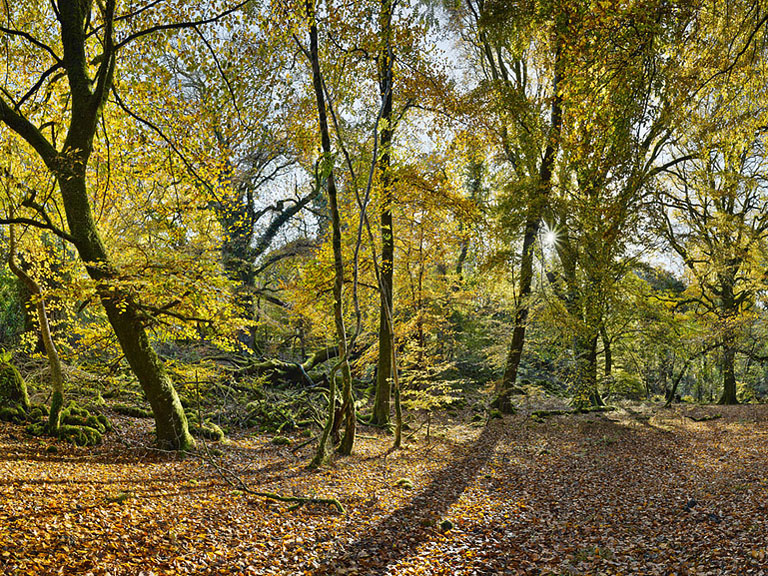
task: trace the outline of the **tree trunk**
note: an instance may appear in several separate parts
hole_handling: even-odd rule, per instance
[[[393,314],[393,279],[394,245],[392,210],[393,200],[393,182],[390,171],[391,153],[393,133],[392,115],[393,97],[393,67],[391,43],[392,0],[381,0],[380,28],[383,44],[379,59],[378,77],[382,104],[380,140],[381,144],[381,156],[379,162],[379,172],[381,191],[381,216],[382,260],[379,284],[380,293],[379,350],[377,369],[377,380],[372,422],[378,425],[388,424],[390,420],[390,409],[392,368]]]
[[[468,175],[466,183],[466,187],[469,193],[470,200],[474,202],[480,200],[482,193],[483,163],[475,159],[471,159],[468,165]],[[469,237],[464,235],[464,221],[459,221],[460,248],[455,268],[455,272],[457,276],[459,283],[463,282],[464,276],[464,268],[469,249],[470,241]]]
[[[680,372],[673,382],[672,388],[668,391],[665,404],[666,407],[670,406],[675,400],[677,396],[677,392],[679,384],[684,376],[691,362],[690,358],[689,360],[685,362]]]
[[[342,393],[343,404],[341,415],[344,426],[344,433],[339,449],[340,454],[350,454],[353,449],[356,429],[356,412],[352,390],[351,375],[348,357],[346,331],[343,314],[343,300],[344,266],[341,242],[341,225],[333,165],[333,159],[322,78],[319,61],[318,32],[314,0],[307,0],[306,7],[309,23],[310,49],[309,54],[311,62],[313,84],[316,100],[323,156],[321,173],[327,174],[326,187],[331,215],[332,245],[335,279],[333,288],[334,304],[334,316],[343,386]],[[324,430],[313,465],[321,465],[326,459],[327,441],[335,416],[335,407],[332,402],[329,407],[329,421]],[[335,369],[331,377],[335,379]]]
[[[577,407],[582,408],[593,406],[603,406],[604,402],[597,387],[597,349],[598,335],[594,333],[587,335],[577,336],[574,340],[576,363],[576,390],[574,396],[574,402]]]
[[[184,450],[194,447],[194,441],[189,433],[186,416],[172,383],[151,345],[143,321],[143,317],[132,297],[118,288],[118,274],[111,264],[94,222],[87,194],[84,175],[70,175],[58,177],[68,224],[81,260],[85,263],[89,276],[96,281],[96,290],[128,362],[139,382],[151,406],[155,420],[158,445],[163,449]]]
[[[605,326],[602,326],[600,331],[603,345],[604,359],[604,375],[606,379],[610,379],[612,372],[612,355],[611,342],[606,331]]]
[[[738,307],[734,293],[735,279],[735,273],[728,269],[720,278],[724,332],[722,338],[723,353],[722,357],[723,393],[717,404],[731,405],[738,404],[735,368],[736,342],[736,336],[733,325],[738,313]]]
[[[338,346],[330,346],[314,352],[303,363],[291,362],[275,359],[251,363],[235,372],[237,376],[248,375],[265,376],[270,383],[288,382],[300,385],[311,385],[316,383],[309,377],[309,372],[319,365],[331,359],[338,357]]]
[[[496,393],[494,404],[500,411],[507,413],[512,412],[511,394],[514,392],[519,365],[524,345],[526,327],[529,314],[530,296],[532,291],[534,244],[538,234],[541,218],[551,187],[551,181],[558,150],[562,121],[562,98],[559,92],[560,84],[562,39],[557,32],[553,86],[553,96],[549,135],[539,171],[539,185],[529,202],[525,224],[520,269],[520,287],[512,339],[503,376]]]
[[[60,426],[60,419],[64,395],[62,368],[58,352],[52,337],[43,292],[39,285],[15,260],[16,245],[14,225],[9,225],[9,251],[8,264],[10,269],[25,286],[35,302],[41,337],[48,359],[51,372],[52,394],[48,426],[49,433],[54,436],[58,435]]]
[[[735,370],[735,349],[730,339],[728,339],[724,346],[722,357],[723,387],[723,392],[717,404],[728,405],[738,404]]]

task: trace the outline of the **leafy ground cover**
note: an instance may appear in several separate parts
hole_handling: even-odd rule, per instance
[[[4,574],[307,574],[412,575],[575,574],[764,574],[768,567],[768,407],[762,406],[656,409],[636,407],[609,413],[553,416],[539,423],[525,413],[479,425],[445,421],[433,428],[429,443],[420,433],[404,450],[389,453],[390,439],[377,431],[365,430],[357,453],[315,473],[306,469],[312,451],[298,435],[290,445],[274,445],[270,436],[238,436],[206,457],[180,457],[147,449],[151,437],[148,421],[115,415],[116,430],[131,430],[129,435],[108,434],[102,447],[79,448],[27,436],[15,424],[0,424],[0,567]],[[222,479],[222,469],[238,474],[252,489],[298,496],[339,498],[345,509],[343,514],[328,506],[311,504],[290,511],[290,504],[267,500],[232,487]],[[718,413],[721,418],[696,422],[694,418]]]

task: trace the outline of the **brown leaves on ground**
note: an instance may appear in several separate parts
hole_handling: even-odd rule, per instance
[[[116,425],[134,430],[126,446],[112,439],[99,449],[63,448],[49,453],[46,441],[24,437],[16,426],[0,427],[0,566],[5,574],[189,574],[358,575],[625,574],[764,574],[768,566],[768,465],[768,406],[718,407],[721,419],[699,422],[686,417],[684,408],[643,413],[623,411],[602,415],[556,416],[537,424],[523,415],[492,421],[485,429],[446,424],[429,444],[420,438],[404,450],[387,454],[391,439],[367,431],[356,454],[316,473],[305,469],[312,451],[273,446],[266,437],[237,437],[216,456],[218,464],[240,474],[253,489],[299,496],[337,496],[347,509],[343,516],[327,506],[311,505],[290,512],[287,506],[229,488],[212,465],[197,457],[182,458],[130,447],[149,438],[145,425],[125,418]]]

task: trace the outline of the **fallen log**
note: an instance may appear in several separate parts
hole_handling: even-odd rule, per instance
[[[723,416],[717,412],[716,414],[706,415],[687,414],[684,416],[695,422],[704,422],[719,419]]]
[[[532,411],[531,418],[537,419],[541,419],[553,416],[579,414],[585,414],[597,412],[610,412],[615,410],[615,408],[611,406],[592,406],[583,408],[565,409],[541,410]]]
[[[338,347],[330,346],[313,353],[302,363],[273,359],[249,363],[245,366],[234,370],[235,376],[239,377],[246,376],[265,376],[271,384],[284,383],[302,384],[308,386],[316,386],[317,374],[314,378],[309,374],[314,368],[327,361],[338,356]]]

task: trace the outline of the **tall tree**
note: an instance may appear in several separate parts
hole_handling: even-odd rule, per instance
[[[768,117],[766,30],[768,15],[760,2],[704,2],[698,7],[689,40],[691,48],[682,64],[693,88],[676,126],[678,164],[665,171],[666,179],[660,184],[654,205],[654,214],[663,238],[682,261],[693,282],[687,292],[699,312],[714,319],[713,333],[720,352],[723,387],[720,403],[733,404],[737,402],[735,362],[740,337],[749,317],[746,313],[755,306],[757,293],[765,287],[761,262],[768,247],[768,202],[765,128]]]
[[[88,1],[62,0],[54,4],[34,7],[38,17],[35,26],[13,6],[5,5],[3,35],[13,44],[17,70],[39,70],[38,78],[14,77],[6,82],[0,102],[0,121],[32,148],[57,182],[65,215],[67,229],[58,226],[40,210],[40,225],[53,231],[74,244],[88,274],[94,281],[104,309],[130,365],[145,392],[154,413],[158,445],[170,449],[185,449],[193,445],[184,412],[172,383],[152,347],[145,325],[145,317],[133,294],[121,288],[118,282],[120,275],[101,237],[94,218],[89,191],[89,164],[99,121],[112,85],[120,50],[129,43],[162,28],[192,26],[194,22],[151,24],[134,31],[127,29],[130,25],[147,17],[145,10],[116,15],[116,1],[97,3]],[[47,108],[40,104],[54,93],[69,95],[62,99],[64,110],[56,110],[46,119]],[[126,26],[126,36],[118,43],[115,39],[116,23]],[[60,42],[62,51],[42,41],[38,37],[52,38]],[[50,127],[51,137],[45,135],[37,124]],[[59,129],[64,133],[63,142],[59,137]]]
[[[657,213],[663,234],[672,248],[680,257],[694,282],[687,292],[689,298],[697,303],[699,312],[711,314],[714,320],[713,330],[720,348],[723,388],[720,404],[737,404],[735,362],[740,334],[748,317],[745,313],[754,306],[757,292],[764,289],[764,276],[760,262],[768,246],[768,193],[763,182],[768,175],[764,143],[761,136],[750,142],[702,142],[697,157],[672,171],[666,185],[659,191]]]
[[[394,198],[393,189],[394,183],[390,168],[394,128],[393,107],[394,59],[392,40],[392,12],[395,4],[393,0],[381,0],[379,20],[379,31],[382,43],[378,56],[378,81],[381,101],[380,134],[381,155],[378,160],[379,180],[381,191],[381,239],[382,245],[380,277],[379,347],[376,388],[373,413],[373,422],[379,425],[388,424],[390,417],[390,406],[394,332],[393,328],[394,308],[393,303],[394,235],[392,211]]]
[[[511,203],[502,203],[502,219],[508,219],[511,233],[516,235],[519,222],[522,232],[522,245],[520,252],[514,326],[503,376],[497,388],[494,404],[505,413],[512,410],[511,396],[515,387],[530,309],[533,282],[534,247],[552,184],[559,146],[563,115],[562,88],[563,61],[569,10],[567,2],[542,3],[535,2],[522,6],[482,0],[467,0],[464,6],[456,7],[455,15],[464,39],[474,48],[475,56],[483,72],[479,89],[489,101],[494,120],[492,131],[517,184],[510,187],[522,197],[511,202],[522,214],[522,218],[504,213]]]
[[[344,432],[339,449],[340,454],[351,454],[354,444],[356,425],[356,413],[353,395],[343,304],[344,280],[344,262],[342,248],[342,236],[341,221],[335,177],[333,152],[331,144],[323,76],[320,65],[317,6],[314,0],[306,0],[306,16],[309,29],[309,48],[308,53],[312,74],[312,83],[316,101],[319,129],[322,149],[321,172],[328,198],[331,216],[332,242],[334,265],[334,283],[333,287],[334,313],[338,351],[340,360],[338,368],[342,376],[342,408],[340,416],[344,425]],[[333,428],[336,415],[335,397],[336,377],[336,369],[331,377],[328,420],[322,435],[314,463],[318,466],[326,460],[327,442]]]

